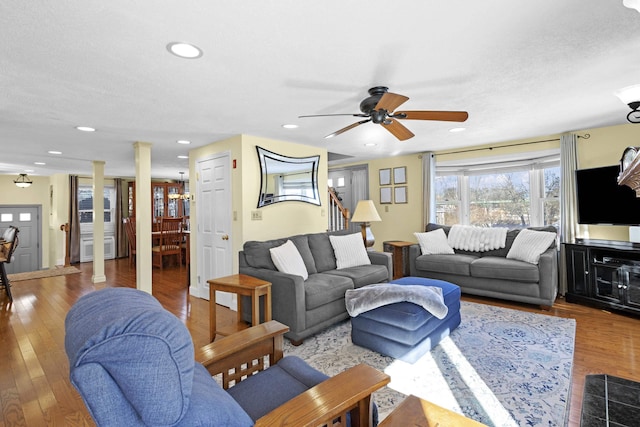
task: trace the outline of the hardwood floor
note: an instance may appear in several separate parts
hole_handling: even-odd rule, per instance
[[[130,268],[126,259],[105,262],[107,282],[95,285],[91,283],[92,267],[90,263],[80,265],[81,273],[64,276],[15,282],[12,287],[14,302],[9,304],[3,292],[0,296],[0,389],[1,408],[0,427],[19,426],[94,426],[82,401],[68,379],[68,363],[64,349],[64,317],[71,306],[81,295],[106,286],[135,286],[135,268]],[[465,300],[576,319],[577,325],[571,397],[570,426],[578,426],[585,374],[604,373],[640,381],[640,319],[629,316],[569,303],[560,298],[549,312],[541,312],[537,307],[488,299],[463,296]],[[206,344],[209,336],[208,301],[188,296],[185,271],[177,268],[165,268],[163,274],[155,268],[153,272],[153,293],[163,306],[180,318],[190,330],[196,347]],[[223,308],[218,310],[218,322],[223,330],[233,331],[246,325],[235,325],[235,313]]]

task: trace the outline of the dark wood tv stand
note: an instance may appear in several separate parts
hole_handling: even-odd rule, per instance
[[[568,288],[566,300],[573,303],[578,303],[640,315],[640,245],[628,242],[599,240],[586,240],[582,239],[570,244],[564,243],[567,270]]]

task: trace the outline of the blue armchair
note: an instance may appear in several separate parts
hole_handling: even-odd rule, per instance
[[[65,322],[65,348],[69,359],[71,381],[79,392],[96,424],[100,426],[237,426],[330,424],[337,418],[356,426],[374,425],[375,406],[371,400],[371,393],[390,382],[388,376],[366,365],[359,365],[331,378],[312,368],[299,358],[282,355],[283,334],[289,329],[275,320],[250,328],[219,340],[195,351],[190,334],[182,322],[163,308],[156,299],[144,292],[127,288],[107,288],[84,296],[70,309]]]

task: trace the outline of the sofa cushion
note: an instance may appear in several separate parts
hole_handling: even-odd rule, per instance
[[[386,282],[389,276],[387,268],[382,265],[372,265],[366,265],[326,271],[325,270],[324,274],[336,275],[350,278],[353,281],[355,289],[366,285]]]
[[[443,229],[437,229],[432,231],[423,233],[414,233],[420,246],[422,254],[453,254],[455,253],[447,241],[447,237]]]
[[[368,256],[361,233],[355,233],[343,236],[329,235],[330,242],[333,248],[336,261],[336,268],[341,269],[358,266],[372,264]]]
[[[469,276],[471,263],[479,258],[478,256],[458,254],[452,255],[421,255],[416,258],[415,263],[416,267],[418,270],[460,275]]]
[[[309,245],[315,264],[316,269],[318,273],[321,273],[328,270],[333,270],[337,268],[334,251],[329,239],[329,234],[325,233],[316,233],[307,235]]]
[[[486,256],[473,261],[470,265],[471,276],[480,278],[499,279],[521,282],[526,282],[535,283],[539,282],[539,270],[536,265],[521,261],[499,257],[490,257]]]
[[[315,265],[315,261],[312,253],[310,249],[307,235],[297,235],[289,238],[294,243],[298,250],[302,258],[307,269],[308,274],[313,274],[318,272]]]
[[[346,290],[355,288],[353,282],[350,278],[338,275],[322,273],[311,274],[308,279],[304,282],[305,294],[305,307],[307,311],[344,298]]]
[[[270,249],[272,259],[278,271],[286,273],[301,276],[305,281],[308,277],[308,272],[304,262],[296,246],[291,240],[287,240],[287,242],[280,246]]]
[[[519,233],[514,242],[506,257],[510,259],[515,259],[537,265],[541,254],[547,250],[551,245],[555,243],[557,235],[551,232],[525,229]]]
[[[256,268],[263,268],[276,271],[277,269],[271,258],[270,249],[275,247],[280,246],[286,242],[286,239],[274,239],[276,240],[262,241],[248,241],[243,244],[243,249],[247,263],[250,266]]]

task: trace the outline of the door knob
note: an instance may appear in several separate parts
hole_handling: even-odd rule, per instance
[[[222,240],[229,240],[229,236],[227,235],[223,235],[222,238]]]

